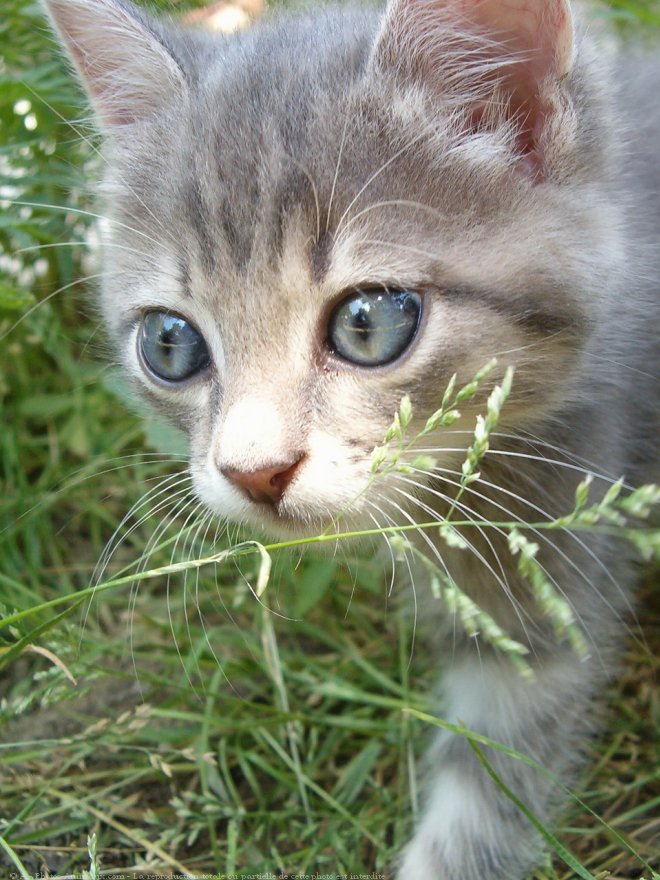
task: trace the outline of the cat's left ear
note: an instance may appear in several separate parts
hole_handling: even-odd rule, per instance
[[[126,0],[43,0],[52,22],[59,33],[95,109],[102,127],[110,133],[117,133],[127,126],[148,116],[185,89],[185,76],[165,38],[165,29]]]
[[[552,116],[566,106],[561,82],[571,70],[574,62],[574,28],[568,0],[390,0],[372,54],[371,62],[374,68],[394,75],[408,83],[419,82],[436,93],[439,100],[463,112],[468,129],[476,130],[500,123],[512,125],[518,130],[517,151],[534,176],[543,176],[544,148],[548,127],[553,130]]]

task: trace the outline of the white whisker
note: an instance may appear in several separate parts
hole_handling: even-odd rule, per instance
[[[403,550],[403,561],[406,567],[413,600],[413,628],[408,663],[410,665],[413,657],[416,634],[417,630],[418,612],[418,602],[416,586],[411,563],[406,549]],[[396,523],[394,519],[384,512],[382,508],[374,502],[370,501],[370,505],[375,509],[389,526],[395,527]],[[391,543],[390,539],[385,538],[391,553],[392,553]],[[388,597],[391,593],[394,581],[392,580]],[[382,499],[390,503],[389,499]],[[379,529],[382,526],[378,525]]]
[[[387,168],[408,151],[418,142],[428,137],[432,130],[430,126],[425,130],[420,131],[400,148],[373,173],[362,186],[353,198],[343,213],[337,225],[335,235],[336,239],[340,240],[343,235],[342,225],[352,208],[369,187]]]
[[[192,693],[199,698],[196,688],[189,673],[178,643],[172,610],[171,597],[171,574],[166,575],[166,606],[169,625],[177,655]],[[198,500],[185,519],[173,546],[170,557],[170,564],[174,563],[180,538],[187,532],[190,521],[196,518],[200,509],[204,509],[204,502]],[[185,586],[188,572],[184,571],[184,612],[187,628],[188,622],[185,599]],[[184,539],[181,555],[185,555],[186,542],[191,536],[187,535]],[[207,511],[201,518],[202,524],[206,516],[211,516]],[[189,637],[191,631],[188,629]]]
[[[348,126],[351,119],[350,106],[350,102],[346,108],[344,116],[344,123],[339,147],[328,205],[326,220],[325,233],[328,233],[330,224],[332,207],[336,190],[336,187],[339,175]]]

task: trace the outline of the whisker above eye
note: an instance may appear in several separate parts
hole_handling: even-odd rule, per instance
[[[411,255],[425,258],[432,261],[437,260],[437,255],[436,253],[417,246],[411,245],[404,242],[372,238],[365,238],[361,237],[356,241],[361,246],[370,245],[380,249],[384,249],[389,250],[393,249],[402,251]]]
[[[385,208],[404,208],[427,213],[433,217],[440,220],[444,218],[443,214],[437,209],[423,203],[411,200],[399,199],[389,199],[376,202],[367,206],[349,218],[343,227],[343,234],[345,234],[353,223],[363,216],[371,212]]]
[[[344,232],[343,227],[344,221],[349,215],[352,208],[362,195],[381,174],[417,143],[428,137],[432,130],[430,125],[425,129],[423,129],[410,138],[403,146],[396,151],[374,172],[370,176],[350,202],[337,223],[335,234],[335,238],[339,241],[342,237]]]
[[[347,99],[344,111],[344,122],[337,157],[331,190],[328,202],[325,230],[326,235],[328,233],[332,214],[332,209],[340,171],[343,153],[346,140],[348,126],[351,119],[351,115],[352,103]],[[337,225],[341,226],[341,222]]]

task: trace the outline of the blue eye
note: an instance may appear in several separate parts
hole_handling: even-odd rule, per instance
[[[335,308],[330,318],[328,332],[329,343],[334,352],[346,360],[360,366],[379,366],[392,362],[402,355],[412,341],[418,329],[422,310],[421,296],[415,292],[404,290],[375,289],[371,290],[358,290],[340,302]]]
[[[159,378],[172,382],[181,381],[206,368],[210,363],[210,358],[205,341],[198,331],[187,321],[178,315],[166,312],[152,311],[144,316],[139,333],[139,345],[142,358],[149,370]]]

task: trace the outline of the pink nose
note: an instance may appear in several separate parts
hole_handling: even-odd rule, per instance
[[[275,504],[280,500],[284,492],[293,479],[304,456],[300,454],[296,454],[295,460],[252,471],[244,471],[228,468],[221,468],[223,475],[246,493],[254,501]]]

